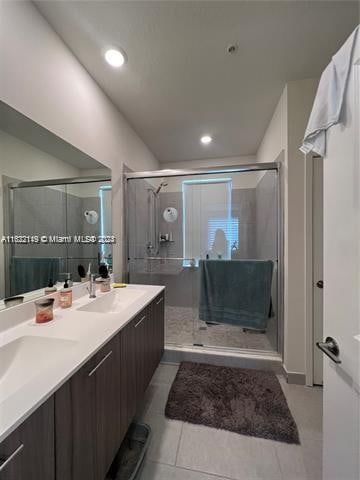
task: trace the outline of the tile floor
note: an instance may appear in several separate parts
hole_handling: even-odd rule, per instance
[[[228,432],[166,419],[164,413],[168,393],[177,371],[177,365],[160,364],[146,393],[144,404],[137,417],[151,426],[153,434],[141,480],[321,480],[322,422],[322,389],[287,384],[283,378],[279,378],[290,408],[299,428],[301,442],[301,446],[288,445],[283,443],[250,437]]]
[[[267,333],[259,333],[243,332],[242,328],[237,326],[221,324],[208,326],[202,321],[198,320],[198,313],[197,309],[189,307],[166,306],[165,313],[165,336],[167,344],[191,345],[195,342],[210,346],[253,349],[265,351],[272,351],[276,348],[271,344]]]

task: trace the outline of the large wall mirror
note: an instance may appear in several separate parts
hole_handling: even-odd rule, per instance
[[[61,288],[66,278],[72,283],[81,282],[84,272],[97,272],[101,263],[112,269],[111,186],[111,171],[103,165],[5,104],[0,102],[0,249],[0,309],[13,305],[17,302],[8,298],[19,297],[18,302],[31,300],[44,294],[49,283]]]

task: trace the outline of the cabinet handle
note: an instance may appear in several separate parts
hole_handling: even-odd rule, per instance
[[[143,321],[144,319],[145,321],[146,315],[145,315],[135,324],[135,328],[137,328]]]
[[[105,355],[99,363],[92,369],[88,375],[90,377],[94,374],[103,363],[112,355],[112,351],[109,352],[109,353]]]
[[[1,460],[0,458],[0,463],[1,461],[4,463],[1,463],[0,468],[0,472],[4,470],[9,463],[21,452],[24,447],[24,444],[22,444],[6,459],[2,458]]]
[[[158,305],[163,301],[164,297],[161,297],[156,303],[156,305]]]

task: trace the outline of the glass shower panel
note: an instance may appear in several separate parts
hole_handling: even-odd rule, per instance
[[[143,179],[132,178],[128,179],[128,215],[129,281],[133,283],[166,285],[166,344],[194,345],[220,349],[244,349],[268,351],[278,351],[278,213],[277,170],[262,171],[219,173]]]
[[[161,179],[149,178],[151,179],[131,179],[127,182],[128,216],[127,225],[128,231],[129,283],[161,285],[166,286],[165,325],[165,340],[167,344],[178,345],[194,345],[194,297],[197,283],[195,269],[186,267],[183,246],[183,225],[182,184],[181,179],[173,180],[169,178],[165,181]]]
[[[107,181],[101,182],[92,182],[68,184],[66,190],[66,227],[67,235],[73,238],[82,236],[82,240],[73,241],[67,245],[67,270],[71,275],[74,281],[80,281],[78,270],[78,265],[82,264],[87,272],[89,264],[92,272],[98,272],[100,263],[105,263],[112,268],[112,249],[111,244],[87,241],[85,237],[96,237],[101,238],[111,234],[111,182]]]
[[[206,290],[210,275],[212,292],[218,290],[224,292],[224,303],[217,299],[216,307],[219,311],[219,315],[206,315],[206,306],[202,305],[203,309],[199,316],[199,342],[207,347],[269,351],[278,351],[278,211],[277,170],[231,173],[230,216],[216,215],[222,208],[214,209],[214,215],[208,222],[208,238],[214,238],[214,231],[221,229],[221,236],[226,238],[226,244],[230,249],[230,256],[218,255],[218,246],[212,248],[206,258],[228,261],[221,264],[223,268],[219,270],[217,265],[213,264],[206,269],[200,269],[199,288]],[[220,282],[214,286],[215,281]]]
[[[12,193],[12,212],[11,219],[12,225],[11,229],[14,235],[33,236],[42,237],[41,242],[37,243],[27,242],[22,244],[18,243],[11,245],[11,251],[9,261],[9,278],[7,296],[12,296],[46,287],[50,279],[55,283],[60,272],[65,271],[66,265],[67,249],[66,244],[59,244],[51,241],[51,237],[66,236],[66,192],[64,184],[57,186],[41,186],[21,188],[13,188]]]

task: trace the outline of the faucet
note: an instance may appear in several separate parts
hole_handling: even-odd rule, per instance
[[[90,289],[88,286],[87,289],[89,293],[89,298],[96,298],[96,284],[95,280],[96,278],[96,274],[91,274],[90,277]]]

